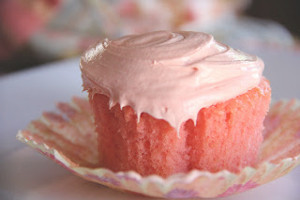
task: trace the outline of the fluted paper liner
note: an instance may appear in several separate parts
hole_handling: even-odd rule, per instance
[[[17,135],[18,139],[41,152],[63,166],[75,174],[80,176],[85,179],[105,185],[109,187],[121,190],[134,192],[154,197],[175,198],[208,197],[221,197],[245,191],[263,184],[278,178],[288,173],[300,163],[300,104],[298,100],[280,101],[272,105],[265,121],[264,141],[259,156],[259,161],[255,167],[246,167],[238,173],[233,173],[225,170],[215,173],[198,170],[193,170],[187,173],[181,173],[165,178],[155,175],[144,177],[133,171],[125,172],[113,172],[108,169],[103,168],[99,168],[97,146],[97,135],[94,130],[92,111],[87,99],[74,97],[71,103],[60,103],[56,104],[61,114],[50,112],[43,113],[42,117],[30,123],[26,129],[20,131]]]

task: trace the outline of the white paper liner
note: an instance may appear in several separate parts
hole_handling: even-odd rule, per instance
[[[265,120],[265,125],[264,140],[256,167],[246,167],[237,174],[225,170],[215,173],[198,170],[193,170],[187,173],[176,174],[167,178],[163,178],[155,175],[144,177],[133,171],[116,173],[104,168],[98,168],[97,135],[94,130],[92,111],[87,99],[74,97],[71,103],[59,103],[57,106],[61,114],[57,114],[50,112],[45,112],[40,119],[31,122],[26,129],[19,131],[17,138],[21,141],[36,149],[75,174],[80,176],[85,179],[116,189],[138,193],[148,196],[170,198],[185,198],[200,197],[204,198],[213,197],[222,197],[248,190],[278,178],[288,173],[300,163],[300,104],[298,100],[280,101],[272,105],[269,113]]]

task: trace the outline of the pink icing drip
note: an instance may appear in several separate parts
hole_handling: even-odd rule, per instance
[[[104,94],[110,97],[110,107],[118,103],[123,107],[129,105],[135,110],[138,116],[144,111],[157,118],[166,120],[172,126],[179,130],[181,123],[189,119],[196,121],[198,111],[202,108],[221,102],[228,100],[246,92],[259,84],[264,66],[261,59],[256,57],[231,48],[223,44],[216,42],[212,36],[204,33],[190,32],[178,32],[158,31],[139,35],[131,35],[115,40],[105,40],[95,45],[86,51],[81,60],[81,67],[85,89],[91,89],[95,92]]]

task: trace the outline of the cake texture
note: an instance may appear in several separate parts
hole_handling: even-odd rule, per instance
[[[225,169],[235,172],[246,166],[255,165],[260,145],[262,141],[263,120],[268,110],[271,92],[268,81],[262,75],[264,64],[259,58],[231,48],[214,40],[212,36],[204,33],[190,32],[177,32],[160,31],[145,34],[128,36],[115,40],[104,40],[88,49],[81,59],[81,68],[84,88],[89,91],[89,97],[93,110],[98,138],[99,157],[101,165],[114,171],[124,171],[133,170],[143,175],[157,174],[165,177],[175,173],[184,172],[194,169],[207,170],[213,172]]]

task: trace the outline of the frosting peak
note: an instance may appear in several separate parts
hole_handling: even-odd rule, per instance
[[[134,109],[138,117],[143,112],[147,113],[159,119],[164,119],[172,126],[179,129],[181,123],[189,119],[196,121],[198,112],[202,108],[221,102],[228,100],[246,92],[256,86],[260,81],[264,65],[260,59],[237,50],[231,48],[226,45],[216,42],[212,36],[204,33],[192,32],[178,32],[158,31],[139,35],[134,35],[126,36],[116,40],[110,40],[106,39],[87,50],[81,60],[81,67],[85,89],[91,89],[95,92],[101,93],[107,95],[110,99],[110,107],[118,103],[123,107],[129,105]]]

